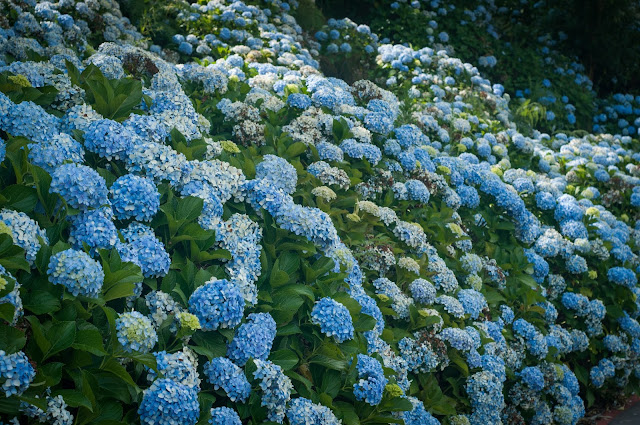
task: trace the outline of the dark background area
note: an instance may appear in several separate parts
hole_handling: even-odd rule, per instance
[[[585,72],[594,83],[594,88],[601,98],[616,92],[631,93],[640,93],[640,3],[636,0],[568,0],[544,1],[496,0],[494,4],[517,11],[517,21],[522,27],[518,30],[508,22],[497,22],[493,24],[501,27],[501,41],[523,48],[534,48],[535,37],[542,34],[564,32],[568,37],[555,48],[569,57],[576,57],[586,68]],[[389,17],[389,2],[380,0],[315,0],[316,4],[327,19],[348,17],[357,23],[367,24],[382,37],[389,37],[394,42],[407,42],[420,47],[419,39],[410,37],[414,29],[408,27],[401,31],[394,31],[392,21],[385,26],[381,17]],[[453,3],[458,9],[474,9],[483,2],[476,0],[440,2],[442,7]],[[458,50],[463,59],[474,62],[478,57],[465,57],[465,48]],[[451,43],[455,46],[455,22],[452,28],[447,28],[452,39]],[[509,71],[518,72],[518,66]]]

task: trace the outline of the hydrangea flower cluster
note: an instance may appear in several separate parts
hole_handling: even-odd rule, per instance
[[[282,371],[281,367],[270,362],[257,359],[254,361],[257,368],[253,375],[255,379],[259,379],[261,381],[259,385],[262,392],[261,405],[267,408],[267,417],[271,420],[280,423],[284,420],[286,410],[286,406],[291,397],[291,392],[293,388],[291,381]]]
[[[203,330],[215,330],[219,328],[234,327],[239,324],[243,317],[244,309],[244,300],[237,286],[225,279],[216,279],[214,278],[195,290],[189,300],[189,309],[198,319]]]
[[[107,196],[107,189],[105,181],[96,171],[89,167],[73,163],[60,165],[53,173],[50,189],[51,193],[58,193],[67,203],[71,207],[82,210],[86,210],[90,208],[96,208],[109,203]]]
[[[198,421],[200,413],[196,389],[165,378],[156,380],[149,388],[145,390],[138,412],[142,424],[149,425],[168,425],[178,423],[194,425]]]
[[[241,325],[236,331],[232,341],[228,347],[227,356],[237,364],[243,366],[249,358],[256,360],[267,360],[276,334],[276,324],[272,317],[267,313],[252,313],[247,318],[247,322]]]
[[[126,352],[140,352],[144,353],[148,352],[154,347],[157,342],[158,338],[156,331],[152,324],[151,320],[137,311],[123,313],[119,315],[115,322],[118,340]]]
[[[4,351],[0,350],[0,377],[3,381],[2,388],[6,397],[13,395],[21,395],[29,386],[35,377],[36,373],[25,354],[22,352],[8,354]]]
[[[356,368],[358,373],[359,381],[354,386],[354,394],[357,399],[365,402],[373,406],[377,405],[381,402],[384,390],[388,380],[384,375],[382,366],[378,360],[372,357],[358,353]]]
[[[150,381],[138,408],[142,424],[195,423],[198,419],[199,361],[208,356],[203,375],[217,392],[209,423],[242,423],[260,404],[271,422],[339,424],[332,410],[297,394],[289,377],[314,388],[337,375],[325,368],[353,357],[355,371],[334,391],[335,407],[355,398],[409,424],[525,423],[576,423],[585,413],[579,390],[626,386],[640,377],[640,338],[637,275],[640,271],[639,175],[637,142],[625,134],[576,136],[527,131],[513,123],[504,87],[492,84],[476,67],[447,54],[448,33],[437,28],[448,14],[464,13],[440,2],[395,2],[391,9],[409,8],[430,19],[425,38],[430,46],[414,48],[381,40],[370,28],[345,20],[333,20],[307,44],[304,31],[290,14],[297,1],[172,3],[171,26],[191,31],[149,48],[114,2],[25,2],[11,6],[7,27],[0,31],[0,73],[27,88],[56,87],[56,101],[18,102],[15,93],[0,94],[0,129],[10,137],[0,143],[3,189],[0,233],[10,235],[16,255],[0,271],[0,290],[17,281],[0,302],[13,304],[15,324],[24,310],[49,322],[51,316],[34,311],[32,288],[42,272],[41,256],[49,260],[48,279],[75,296],[99,297],[104,280],[121,278],[112,250],[140,268],[134,296],[109,301],[105,308],[116,310],[116,336],[127,357],[117,369],[145,374]],[[113,85],[121,78],[142,79],[144,100],[116,120],[108,119],[103,106],[72,81],[65,59],[81,70],[94,63]],[[341,59],[363,52],[388,89],[363,79],[350,84],[321,74],[317,52]],[[408,396],[425,385],[417,375],[438,370],[465,384],[466,392],[445,380],[430,383],[457,397],[458,415],[431,415],[432,401]],[[26,390],[35,373],[24,353],[2,355],[4,388],[14,396]],[[407,399],[413,408],[403,412],[387,412],[383,397]],[[355,310],[376,319],[371,331],[357,332]],[[15,163],[16,136],[27,137],[26,162]],[[580,382],[566,365],[588,367],[591,383]],[[309,351],[316,357],[291,369],[292,358]],[[50,256],[48,235],[53,242],[74,246]],[[472,22],[489,18],[480,8],[467,12]],[[480,63],[483,68],[499,67],[500,61],[485,55]],[[555,107],[546,117],[548,122],[565,119]],[[250,393],[253,380],[259,380],[260,401]],[[52,398],[52,409],[65,410],[64,399]],[[149,368],[146,353],[153,353],[158,371]],[[96,320],[83,312],[75,300],[79,320]],[[49,194],[40,169],[52,175]],[[614,315],[609,307],[612,293],[619,302]],[[185,197],[202,199],[201,210]],[[352,300],[334,297],[334,292],[345,292]],[[619,131],[632,134],[629,121]]]
[[[214,389],[222,388],[230,399],[233,401],[237,400],[243,402],[247,399],[251,391],[251,387],[241,368],[237,366],[227,358],[223,357],[218,357],[205,364],[204,369],[208,382],[214,386]]]
[[[318,301],[311,312],[312,322],[316,324],[320,325],[321,331],[328,336],[333,336],[336,341],[340,343],[353,338],[354,332],[353,324],[351,316],[347,308],[338,302],[330,298],[326,297]]]
[[[101,265],[84,252],[71,249],[60,252],[52,256],[49,263],[47,272],[52,283],[58,285],[63,285],[69,292],[75,296],[81,295],[91,298],[97,298],[101,292],[104,279],[104,273]]]
[[[147,178],[128,174],[118,178],[110,188],[110,194],[111,202],[115,217],[122,220],[132,218],[139,221],[149,221],[154,217],[158,210],[160,203],[160,194],[152,181]]]

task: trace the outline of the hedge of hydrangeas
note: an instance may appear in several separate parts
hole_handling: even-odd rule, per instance
[[[475,66],[428,45],[412,47],[384,43],[370,29],[345,21],[330,21],[327,35],[306,35],[292,16],[296,1],[172,2],[175,37],[151,45],[112,1],[0,2],[0,284],[0,383],[5,394],[0,413],[14,423],[263,424],[576,424],[590,405],[636,391],[640,382],[640,289],[636,283],[640,267],[640,153],[638,140],[626,135],[520,134],[502,87],[489,82]],[[354,32],[372,40],[350,45],[376,62],[371,78],[348,83],[321,73],[319,42],[338,39]]]

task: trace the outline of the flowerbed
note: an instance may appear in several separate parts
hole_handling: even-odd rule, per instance
[[[616,393],[636,392],[640,373],[640,332],[637,288],[640,190],[638,141],[628,135],[519,134],[501,85],[492,85],[474,66],[431,48],[385,44],[367,27],[332,21],[325,36],[306,37],[291,15],[296,3],[268,2],[169,3],[160,5],[174,34],[151,45],[111,1],[7,2],[1,3],[0,149],[0,381],[7,397],[0,401],[0,411],[7,420],[56,423],[229,424],[287,423],[294,424],[576,424],[587,407]],[[318,59],[343,34],[364,39],[337,50],[373,60],[371,79],[349,83],[322,75]]]

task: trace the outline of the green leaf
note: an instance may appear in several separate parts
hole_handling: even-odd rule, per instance
[[[0,264],[11,271],[14,270],[23,270],[29,272],[30,270],[30,265],[26,260],[24,250],[16,245],[14,245],[12,237],[4,233],[0,235]]]
[[[86,351],[98,356],[103,356],[108,353],[104,348],[102,335],[96,327],[88,323],[79,324],[75,339],[71,347],[78,350]]]
[[[110,301],[115,299],[128,297],[134,295],[135,287],[135,283],[125,282],[119,282],[110,287],[103,297],[105,302]]]
[[[17,398],[21,401],[37,407],[46,411],[47,409],[47,403],[45,398],[38,397],[38,398],[25,395],[23,395]]]
[[[102,370],[107,371],[118,377],[129,385],[137,389],[138,388],[136,384],[125,368],[117,361],[117,359],[112,357],[104,363],[101,367]]]
[[[212,357],[218,357],[226,355],[227,347],[226,348],[227,341],[224,336],[217,332],[208,332],[199,330],[193,334],[192,339],[196,346],[201,346],[208,349],[211,353]]]
[[[315,296],[310,286],[298,284],[288,285],[279,288],[274,294],[274,296],[281,296],[294,295],[298,296],[298,295],[306,297],[311,301],[315,301]]]
[[[342,371],[347,369],[347,361],[343,360],[334,359],[324,355],[319,354],[312,357],[309,361],[309,363],[319,364],[330,369]]]
[[[84,407],[93,413],[93,407],[91,403],[87,397],[81,392],[76,390],[66,389],[53,390],[51,395],[56,396],[61,395],[67,404],[72,407]]]
[[[339,419],[340,417],[345,425],[360,425],[360,421],[357,413],[354,406],[346,402],[337,401],[333,404],[340,410],[337,412]]]
[[[413,410],[413,405],[407,398],[396,397],[392,399],[384,402],[379,406],[385,410],[392,411],[409,411]]]
[[[44,353],[43,361],[59,352],[64,350],[72,345],[76,335],[76,322],[66,321],[64,322],[58,322],[51,326],[46,335],[51,344],[50,348]]]
[[[5,302],[0,304],[0,319],[2,319],[9,323],[13,322],[15,308],[12,303],[7,302]]]
[[[38,197],[36,189],[20,184],[15,184],[7,187],[0,192],[3,197],[7,198],[7,202],[6,207],[23,212],[31,213],[37,204],[38,202]]]
[[[40,315],[55,312],[59,310],[61,306],[60,299],[49,292],[44,290],[32,290],[34,291],[29,291],[24,295],[23,302],[25,310],[31,311],[35,314]]]
[[[122,262],[119,255],[115,249],[112,249],[107,256],[103,251],[101,254],[103,270],[105,275],[103,287],[104,300],[108,301],[133,295],[136,283],[143,281],[144,277],[139,266],[129,262]]]
[[[376,326],[377,322],[372,316],[363,313],[356,316],[357,318],[353,323],[355,331],[360,332],[364,332],[372,330]]]
[[[185,197],[178,200],[177,204],[176,213],[176,218],[180,221],[184,223],[190,222],[196,219],[200,216],[203,206],[203,201],[201,198],[191,197]]]
[[[12,417],[17,416],[20,412],[20,400],[16,397],[7,398],[5,397],[0,397],[0,413],[5,413],[8,417]]]
[[[278,270],[274,269],[271,273],[270,278],[270,284],[272,288],[276,288],[280,286],[284,285],[288,282],[290,278],[288,274],[284,271],[282,270]]]
[[[4,324],[0,324],[0,347],[8,354],[12,354],[21,350],[25,346],[26,342],[25,336],[23,332],[13,327]]]
[[[277,335],[280,336],[284,336],[297,334],[301,333],[301,330],[299,326],[295,323],[292,322],[280,327],[278,327],[277,331]]]
[[[271,313],[275,321],[280,325],[285,324],[291,320],[298,310],[304,303],[304,300],[298,295],[291,294],[282,296],[283,295],[274,296],[273,300],[274,304],[277,308]]]
[[[65,363],[59,362],[51,362],[40,366],[39,370],[45,378],[47,387],[52,387],[56,385],[61,381],[62,377],[62,368]]]
[[[42,353],[46,352],[50,349],[51,345],[49,341],[45,336],[44,330],[37,317],[35,316],[28,316],[24,318],[30,323],[32,336],[32,340],[36,342],[36,344]]]
[[[299,156],[307,150],[307,145],[301,142],[296,142],[294,143],[288,147],[285,153],[285,157],[289,159]]]
[[[280,366],[285,370],[289,370],[294,368],[298,363],[299,359],[296,353],[288,349],[283,349],[272,352],[269,358],[272,362]]]
[[[157,362],[156,358],[153,354],[147,353],[146,354],[140,353],[127,353],[125,357],[132,359],[137,362],[157,372]]]

